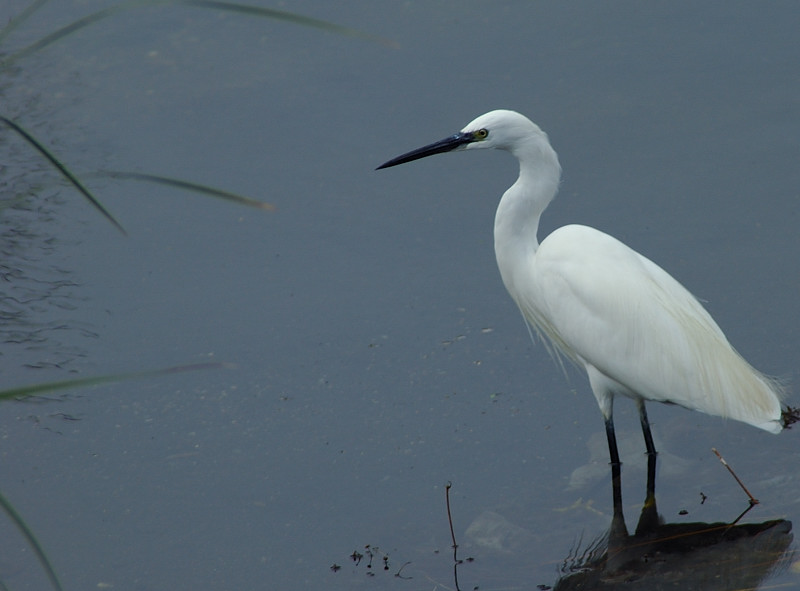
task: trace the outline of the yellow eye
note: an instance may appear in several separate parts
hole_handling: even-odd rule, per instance
[[[474,135],[475,139],[479,140],[483,140],[484,139],[488,136],[489,132],[487,129],[483,128],[474,132]]]

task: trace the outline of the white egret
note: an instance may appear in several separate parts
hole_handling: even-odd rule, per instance
[[[519,178],[501,197],[494,223],[495,254],[503,282],[530,327],[537,332],[555,356],[561,353],[584,368],[604,418],[612,466],[620,466],[614,431],[613,404],[616,394],[632,398],[637,404],[648,455],[655,461],[655,450],[645,408],[645,400],[676,404],[686,408],[741,421],[776,434],[796,417],[796,409],[781,410],[782,386],[753,368],[735,351],[711,316],[677,280],[645,257],[605,233],[584,225],[567,225],[552,232],[539,244],[537,234],[540,217],[557,192],[562,168],[546,134],[525,116],[510,110],[497,110],[481,115],[456,134],[393,159],[377,168],[386,168],[438,153],[471,149],[494,148],[511,152],[520,162]]]

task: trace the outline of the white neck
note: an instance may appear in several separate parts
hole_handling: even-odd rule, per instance
[[[555,196],[559,184],[561,169],[556,152],[552,148],[543,132],[530,135],[528,141],[518,144],[511,152],[520,160],[520,173],[518,179],[503,195],[497,209],[494,228],[495,250],[498,265],[505,284],[507,288],[511,286],[517,266],[526,262],[535,254],[539,244],[537,234],[540,216]]]

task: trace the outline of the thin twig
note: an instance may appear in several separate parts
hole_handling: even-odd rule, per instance
[[[449,493],[452,485],[449,481],[445,486],[446,494],[446,503],[448,519],[452,542],[454,565],[454,580],[456,591],[461,591],[459,587],[457,574],[459,565],[461,561],[457,558],[457,551],[458,547],[455,536],[451,514]]]
[[[454,559],[457,560],[456,552],[458,547],[455,537],[452,519],[451,514],[449,493],[452,485],[449,481],[446,485],[446,501],[447,513],[448,519],[452,542],[452,547],[454,551]]]
[[[724,533],[726,533],[738,523],[755,505],[752,501],[751,501],[746,509],[734,520],[729,524]]]
[[[749,498],[750,504],[752,506],[760,503],[749,491],[735,473],[725,460],[717,450],[716,448],[712,448],[712,450],[722,463],[727,469],[733,477]]]
[[[409,576],[405,576],[401,574],[403,569],[407,566],[411,564],[411,563],[412,562],[408,561],[404,563],[394,575],[394,577],[395,577],[408,580],[412,579],[414,577]]]

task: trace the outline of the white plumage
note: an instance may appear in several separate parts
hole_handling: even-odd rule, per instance
[[[520,178],[503,194],[497,210],[494,229],[496,256],[503,282],[528,323],[552,348],[586,369],[595,396],[606,421],[612,463],[617,462],[612,415],[614,396],[623,395],[637,400],[649,453],[655,454],[643,401],[648,400],[672,403],[694,410],[738,420],[777,434],[782,428],[781,385],[752,368],[733,348],[711,316],[685,288],[660,267],[611,236],[584,225],[568,225],[555,230],[539,244],[537,234],[540,216],[556,194],[562,169],[545,133],[525,116],[509,110],[495,110],[478,117],[457,134],[391,160],[378,168],[385,168],[441,152],[468,149],[493,148],[510,151],[520,162]]]

